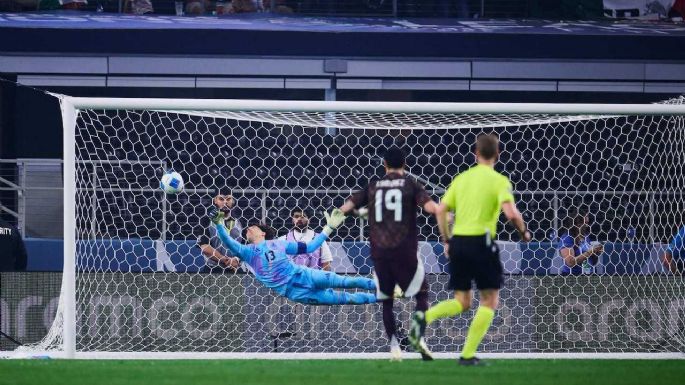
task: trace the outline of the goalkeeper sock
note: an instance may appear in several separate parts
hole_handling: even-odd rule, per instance
[[[467,359],[474,357],[478,347],[488,330],[495,316],[495,311],[489,307],[479,306],[473,319],[470,325],[461,356]]]
[[[454,299],[448,299],[441,302],[432,307],[425,312],[425,318],[427,325],[438,319],[443,318],[454,316],[460,314],[463,310],[463,306],[458,300]]]

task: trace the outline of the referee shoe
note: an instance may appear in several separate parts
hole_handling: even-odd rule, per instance
[[[488,366],[487,362],[483,361],[478,358],[474,356],[475,357],[468,358],[460,357],[458,361],[459,365],[464,366]]]

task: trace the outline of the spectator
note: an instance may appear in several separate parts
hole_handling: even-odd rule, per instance
[[[202,15],[208,13],[211,4],[209,0],[191,0],[187,2],[185,8],[185,13],[189,15]]]
[[[590,243],[589,234],[589,219],[587,214],[579,212],[567,218],[565,227],[567,231],[560,238],[559,252],[564,261],[564,265],[561,270],[562,274],[578,275],[594,273],[600,255],[603,251],[603,245],[599,244],[594,245]]]
[[[0,12],[12,12],[31,11],[47,9],[57,9],[60,5],[58,0],[51,0],[49,5],[47,3],[45,8],[39,6],[39,0],[5,0],[0,2]]]
[[[662,256],[662,262],[669,271],[675,274],[685,274],[685,223],[673,237],[667,249]]]
[[[286,240],[296,242],[302,242],[306,243],[311,241],[319,234],[309,228],[309,219],[305,211],[299,208],[294,208],[291,212],[291,217],[293,228],[285,235],[279,238],[279,240]],[[331,269],[332,255],[327,242],[324,242],[321,248],[312,253],[306,254],[299,254],[292,257],[294,263],[300,265],[316,269],[320,269],[330,271]]]
[[[672,6],[668,16],[672,18],[680,17],[681,18],[685,18],[685,0],[676,0]]]
[[[259,9],[255,0],[233,0],[227,8],[227,13],[248,13],[255,12]]]
[[[198,244],[205,259],[205,264],[201,270],[202,273],[218,273],[235,272],[240,265],[238,258],[234,257],[226,247],[222,243],[217,235],[215,226],[206,226],[208,232],[198,240]],[[234,198],[229,194],[220,194],[213,198],[214,205],[225,214],[224,224],[233,238],[239,241],[242,241],[242,227],[239,221],[235,219],[231,216],[231,210],[234,205]]]
[[[80,10],[83,6],[88,4],[88,0],[60,0],[63,9],[74,10]]]
[[[126,0],[124,7],[124,13],[130,13],[140,15],[144,14],[153,13],[154,9],[151,0]]]
[[[280,13],[289,14],[293,13],[292,7],[288,6],[285,0],[277,0],[273,1],[274,8],[272,8],[272,0],[262,0],[262,8],[263,10],[275,13]]]
[[[25,246],[21,235],[15,226],[0,219],[0,272],[26,271],[27,263],[27,256]]]

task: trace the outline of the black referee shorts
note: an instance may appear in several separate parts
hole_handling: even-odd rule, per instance
[[[503,284],[503,268],[500,258],[498,245],[483,234],[478,236],[453,236],[449,242],[449,269],[450,273],[449,290],[467,291],[472,289],[472,281],[476,281],[476,286],[479,290],[490,289],[500,289]]]

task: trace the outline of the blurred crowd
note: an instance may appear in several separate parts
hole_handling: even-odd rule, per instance
[[[172,0],[1,0],[0,5],[0,11],[16,12],[42,10],[77,10],[101,12],[119,12],[129,14],[153,14],[200,15],[214,15],[268,11],[283,13],[292,13],[293,9],[287,4],[289,0],[180,0],[176,1]]]
[[[666,19],[681,21],[685,13],[685,0],[484,0],[311,0],[0,0],[0,12],[44,11],[49,10],[79,10],[91,12],[100,12],[134,14],[187,15],[214,15],[268,12],[287,14],[293,13],[310,15],[357,16],[436,17],[447,18],[526,18],[556,20],[588,20],[604,18],[632,18],[653,20]]]

